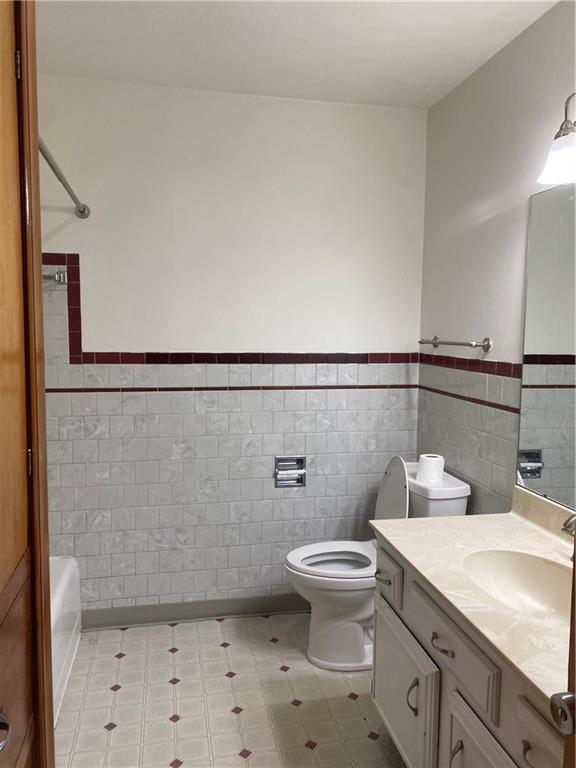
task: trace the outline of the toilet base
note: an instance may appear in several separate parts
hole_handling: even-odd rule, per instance
[[[351,672],[356,671],[360,671],[372,669],[373,665],[373,643],[368,643],[364,645],[365,650],[363,662],[355,664],[347,663],[341,663],[327,662],[314,657],[307,653],[308,660],[314,665],[323,669],[338,671],[347,671]]]

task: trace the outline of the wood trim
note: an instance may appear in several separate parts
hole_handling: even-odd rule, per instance
[[[21,170],[21,183],[23,202],[22,219],[27,331],[29,445],[33,455],[33,470],[30,482],[31,547],[32,553],[36,672],[35,677],[36,730],[35,763],[43,768],[53,768],[55,762],[54,751],[49,568],[46,432],[44,361],[44,344],[42,298],[42,263],[40,225],[39,162],[36,68],[35,2],[19,0],[15,2],[17,46],[21,55],[21,75],[19,97]]]
[[[0,625],[3,623],[13,604],[26,582],[30,578],[31,562],[30,550],[27,550],[12,573],[5,588],[0,595]]]

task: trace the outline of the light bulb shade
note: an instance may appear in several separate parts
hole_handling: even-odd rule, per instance
[[[550,185],[551,184],[563,184],[576,182],[576,132],[572,132],[554,140],[549,152],[546,164],[538,180],[538,183]]]

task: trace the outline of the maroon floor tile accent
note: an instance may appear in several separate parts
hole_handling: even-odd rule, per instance
[[[237,706],[230,711],[233,713],[237,715],[239,715],[243,710],[241,707]]]
[[[317,747],[317,743],[311,740],[308,740],[305,744],[304,746],[311,750],[313,750]]]
[[[178,714],[173,714],[169,719],[170,721],[174,723],[178,722],[181,718]]]
[[[120,659],[124,658],[126,654],[120,652],[115,655],[115,658]]]
[[[173,654],[175,653],[180,649],[173,647],[168,650],[169,653]]]
[[[123,687],[118,684],[114,684],[110,689],[111,691],[116,692],[122,688]]]
[[[373,739],[371,740],[376,740],[379,738],[379,734],[373,731],[368,734],[368,738]]]
[[[175,685],[179,683],[180,681],[179,679],[174,677],[168,681],[170,684]]]
[[[296,699],[295,699],[291,701],[290,704],[296,707],[299,707],[302,703],[300,700]]]
[[[227,648],[231,645],[227,642],[224,642],[220,644],[220,647],[225,648]]]
[[[279,670],[280,671],[286,672],[289,671],[290,668],[287,666],[284,665],[280,667]]]
[[[225,676],[230,679],[231,679],[236,676],[236,673],[232,671],[230,671],[225,674]]]
[[[349,698],[353,700],[357,700],[359,697],[359,695],[353,692],[352,691],[349,695],[348,693],[348,698]]]
[[[247,759],[252,753],[251,751],[245,748],[238,753],[242,758]]]
[[[169,764],[170,768],[181,768],[184,764],[182,761],[176,758]]]
[[[114,730],[117,726],[115,723],[111,722],[110,722],[104,726],[104,729],[110,731]]]

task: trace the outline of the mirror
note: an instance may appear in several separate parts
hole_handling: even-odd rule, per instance
[[[532,196],[528,238],[526,306],[518,469],[519,479],[525,486],[554,500],[575,508],[575,331],[575,185],[566,185],[553,188]]]

